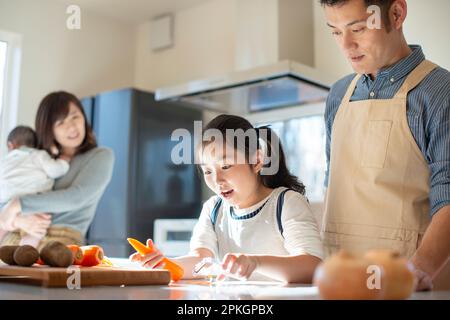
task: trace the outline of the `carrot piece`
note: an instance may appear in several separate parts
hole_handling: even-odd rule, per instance
[[[166,258],[163,258],[162,263],[166,264],[162,267],[170,272],[171,278],[173,281],[177,281],[181,279],[184,273],[184,271],[182,267],[176,263]],[[148,247],[139,241],[135,239],[131,238],[127,238],[128,241],[133,248],[142,256],[149,254],[155,251],[154,247]]]
[[[34,263],[41,265],[45,265],[45,264],[41,258],[37,258],[39,259]]]
[[[80,264],[82,266],[94,266],[98,265],[102,262],[104,255],[103,249],[99,246],[95,245],[91,245],[89,246],[84,246],[80,247],[82,251],[83,255],[83,258]]]
[[[83,253],[81,248],[77,245],[67,245],[68,248],[72,251],[73,259],[73,265],[81,265],[81,264],[83,260]]]

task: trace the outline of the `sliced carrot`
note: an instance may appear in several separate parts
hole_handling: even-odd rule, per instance
[[[176,263],[166,258],[163,258],[162,263],[164,263],[164,265],[163,269],[165,269],[169,271],[171,276],[172,281],[177,281],[181,279],[184,275],[184,271],[182,267]],[[137,240],[132,238],[127,238],[128,241],[133,248],[142,256],[149,254],[155,251],[154,247],[148,247],[144,245],[144,244]]]
[[[95,245],[92,245],[88,246],[84,246],[80,247],[82,251],[83,255],[83,258],[80,264],[82,266],[95,266],[99,265],[102,261],[104,257],[104,253],[102,248],[99,246]]]
[[[77,245],[67,245],[68,248],[72,251],[73,259],[73,265],[81,265],[81,264],[83,260],[83,253],[81,248]]]

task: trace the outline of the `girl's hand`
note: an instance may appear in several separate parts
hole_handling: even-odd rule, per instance
[[[164,263],[162,261],[165,257],[160,251],[155,248],[155,251],[149,254],[143,256],[137,252],[133,254],[129,257],[130,261],[135,262],[139,262],[143,267],[151,269],[158,269],[164,267]],[[147,239],[147,246],[150,247],[154,247],[153,243],[151,239]]]
[[[47,231],[51,224],[51,215],[41,213],[43,214],[23,215],[18,215],[14,221],[14,228],[22,230],[28,234],[34,237],[40,238],[44,237],[47,233]]]
[[[233,275],[241,279],[247,280],[255,270],[257,267],[257,258],[254,256],[242,254],[227,254],[224,258],[222,263],[222,267],[227,274]],[[223,274],[219,275],[217,280],[221,280],[227,276]]]

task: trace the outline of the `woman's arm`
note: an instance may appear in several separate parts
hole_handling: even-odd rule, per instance
[[[101,149],[91,158],[85,166],[81,168],[77,176],[68,188],[56,190],[41,194],[31,195],[20,197],[20,211],[24,214],[30,214],[44,212],[50,212],[54,214],[76,210],[85,206],[99,197],[107,186],[111,178],[112,174],[114,159],[113,152],[109,149]]]

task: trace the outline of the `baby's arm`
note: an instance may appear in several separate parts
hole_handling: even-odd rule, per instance
[[[42,150],[37,152],[35,159],[48,176],[48,177],[52,179],[56,179],[62,177],[68,172],[70,167],[68,162],[66,160],[58,159],[54,159],[45,151]]]

